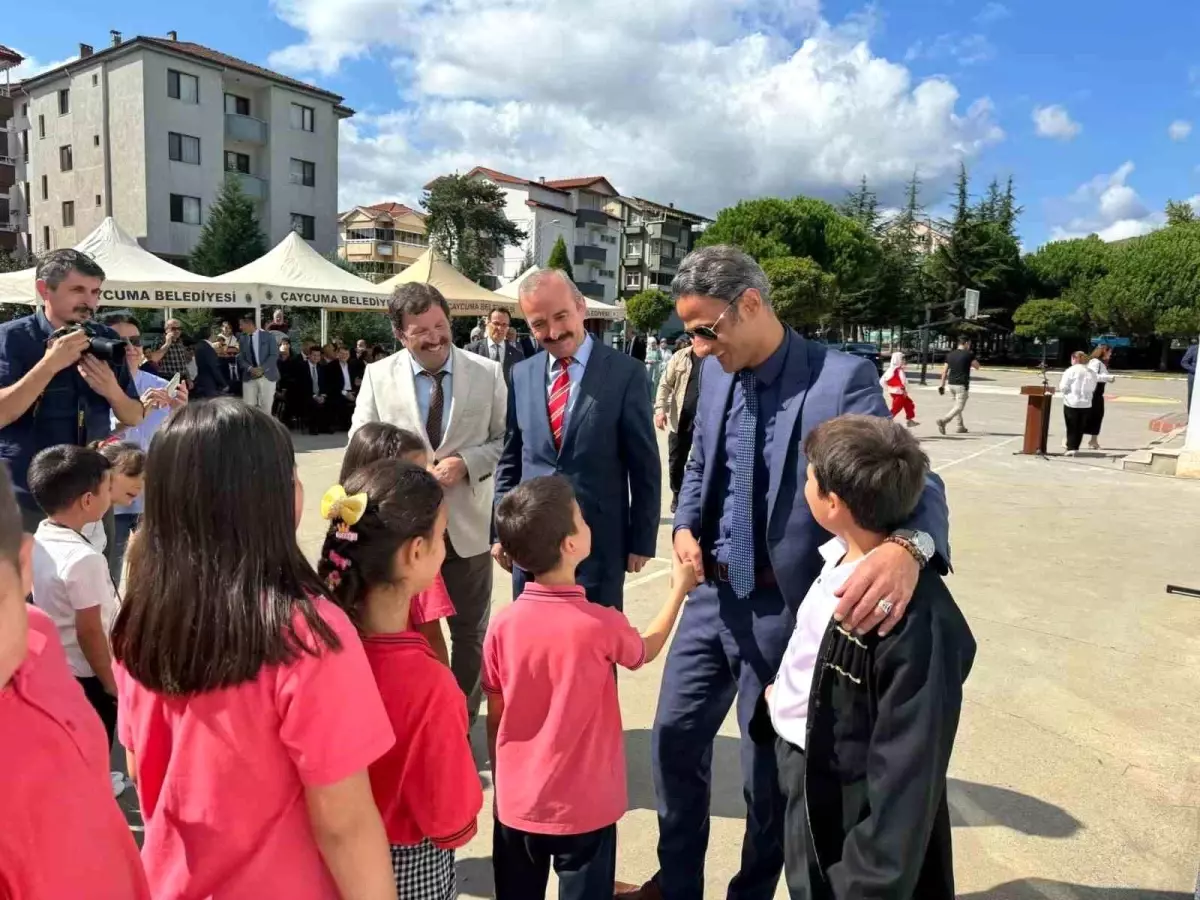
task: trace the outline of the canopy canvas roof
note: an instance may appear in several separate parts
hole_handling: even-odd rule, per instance
[[[121,229],[111,217],[107,217],[97,228],[75,247],[93,258],[105,272],[106,277],[101,292],[100,305],[127,307],[173,307],[177,308],[225,306],[236,307],[254,304],[249,285],[234,278],[221,283],[168,263],[143,248],[136,240]],[[34,267],[16,272],[0,274],[0,302],[33,304],[37,301]]]
[[[400,285],[414,283],[428,284],[436,288],[447,301],[453,315],[485,315],[498,306],[507,309],[514,315],[519,315],[514,297],[505,296],[489,290],[473,282],[459,272],[430,248],[402,272],[376,286],[381,289],[386,289],[389,294]]]
[[[606,303],[590,298],[585,298],[587,307],[587,318],[593,318],[611,320],[621,320],[625,318],[625,313],[623,307]],[[540,271],[540,267],[532,267],[508,284],[498,289],[497,293],[516,302],[521,283],[528,277],[536,272]]]
[[[217,284],[250,285],[254,303],[266,305],[305,306],[342,310],[369,310],[386,311],[390,291],[344,270],[321,255],[296,233],[292,231],[266,255],[234,271],[210,279]]]

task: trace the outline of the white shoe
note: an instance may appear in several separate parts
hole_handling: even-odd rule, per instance
[[[906,424],[908,428],[918,427],[920,423],[913,419],[908,419]]]
[[[129,783],[124,774],[119,772],[111,772],[110,775],[114,798],[120,797],[128,787]]]
[[[1063,450],[1067,450],[1068,446],[1067,440],[1064,438],[1061,443],[1061,446]]]
[[[1077,451],[1073,450],[1067,450],[1064,454],[1065,457],[1074,457],[1077,455]]]

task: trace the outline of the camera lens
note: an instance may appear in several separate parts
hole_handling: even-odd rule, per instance
[[[89,342],[88,352],[100,360],[111,363],[118,363],[125,361],[127,342],[123,340],[98,337],[92,337]]]

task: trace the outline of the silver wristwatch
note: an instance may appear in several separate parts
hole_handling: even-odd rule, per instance
[[[925,532],[906,529],[898,529],[890,536],[893,540],[902,542],[910,548],[922,568],[932,559],[936,552],[936,547],[931,536]]]

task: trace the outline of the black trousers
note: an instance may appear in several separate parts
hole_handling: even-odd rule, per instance
[[[1064,406],[1063,408],[1066,432],[1067,451],[1077,451],[1080,447],[1090,412],[1089,408],[1079,408]]]
[[[1105,401],[1103,391],[1097,389],[1092,398],[1092,406],[1086,412],[1088,413],[1083,428],[1083,434],[1095,437],[1100,435],[1105,412]]]
[[[111,751],[117,724],[117,698],[106,691],[101,682],[96,676],[77,678],[87,698],[99,716],[106,730],[109,751]]]
[[[777,736],[775,749],[780,789],[785,798],[784,829],[784,877],[791,900],[825,900],[830,897],[824,875],[815,863],[816,855],[813,848],[805,802],[805,756],[802,750]]]
[[[559,900],[612,900],[615,883],[616,844],[616,824],[580,835],[552,835],[534,834],[509,827],[496,820],[494,825],[493,854],[496,900],[538,900],[545,897],[551,864],[559,878]]]
[[[481,677],[484,638],[489,624],[494,563],[489,552],[469,557],[460,557],[447,536],[445,560],[441,569],[442,577],[456,613],[447,619],[450,638],[450,668],[460,688],[466,697],[469,722],[474,724],[482,698]]]
[[[690,422],[685,430],[681,425],[680,429],[668,434],[668,466],[669,484],[673,497],[679,494],[693,441],[693,429]]]

